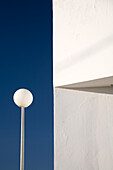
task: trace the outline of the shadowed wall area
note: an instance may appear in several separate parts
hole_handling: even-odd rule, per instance
[[[54,156],[55,164],[55,170],[79,170],[77,169],[86,170],[100,170],[113,169],[113,144],[112,146],[113,140],[113,95],[109,94],[98,93],[94,93],[85,91],[74,90],[55,88],[55,110],[54,108],[55,116],[55,138],[54,145],[55,152]]]

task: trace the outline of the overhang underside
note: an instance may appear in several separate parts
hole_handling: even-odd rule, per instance
[[[111,77],[106,77],[98,79],[88,81],[76,83],[64,85],[62,86],[56,86],[59,88],[67,88],[71,89],[82,88],[88,88],[103,87],[112,87],[113,85],[113,76],[109,76]]]

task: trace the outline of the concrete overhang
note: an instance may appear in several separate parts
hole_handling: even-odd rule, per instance
[[[61,88],[62,87],[63,88],[68,88],[73,89],[77,88],[75,89],[80,88],[88,88],[92,87],[90,88],[101,87],[113,87],[113,76],[109,77],[107,77],[94,80],[93,80],[82,82],[70,84],[60,86],[56,86],[56,87]]]

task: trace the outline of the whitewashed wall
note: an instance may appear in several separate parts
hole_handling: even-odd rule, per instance
[[[53,67],[54,71],[53,75],[54,81],[54,149],[54,170],[113,170],[113,87],[105,88],[100,86],[110,86],[113,82],[113,0],[53,0]],[[61,89],[64,88],[71,88],[70,90],[66,89]],[[80,87],[84,89],[74,89]],[[59,85],[61,88],[57,88]],[[99,86],[100,88],[94,88]]]
[[[86,92],[73,90],[69,90],[57,88],[55,90],[55,105],[54,112],[55,110],[54,117],[55,115],[54,123],[55,127],[54,128],[54,136],[55,134],[54,143],[55,148],[54,153],[55,153],[54,158],[54,163],[55,165],[54,170],[113,170],[113,96],[109,94],[100,93]],[[109,91],[103,90],[107,92]]]
[[[91,80],[112,76],[113,74],[113,0],[53,0],[53,39],[54,67],[53,65],[54,71],[54,86],[60,86],[75,83]]]

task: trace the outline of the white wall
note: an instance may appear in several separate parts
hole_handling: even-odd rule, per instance
[[[53,0],[53,39],[54,67],[53,65],[54,71],[54,86],[59,86],[91,80],[112,76],[113,74],[113,0]]]
[[[54,170],[113,170],[113,95],[113,87],[105,88],[100,86],[110,86],[113,82],[113,0],[53,0],[53,67],[54,71],[53,75],[54,81],[54,87],[71,88],[70,90],[68,89],[54,88],[55,91],[54,96],[54,164],[55,165]],[[101,88],[94,88],[99,86]],[[75,88],[82,88],[75,90]]]
[[[100,93],[86,92],[73,90],[69,90],[57,88],[55,88],[55,96],[54,118],[55,116],[54,123],[55,127],[54,128],[54,136],[55,134],[54,143],[54,154],[55,152],[54,158],[55,170],[113,170],[113,96],[109,94]],[[105,90],[105,88],[104,91],[109,92]]]

